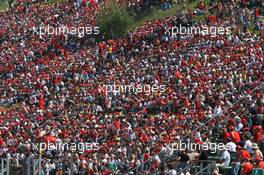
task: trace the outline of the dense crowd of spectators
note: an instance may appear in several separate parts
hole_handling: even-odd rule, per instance
[[[159,7],[164,10],[171,8],[172,4],[177,2],[180,3],[180,1],[164,0],[118,0],[119,3],[123,5],[127,6],[130,11],[135,13],[138,14],[142,15],[142,13],[145,13],[150,11],[154,9],[155,8]]]
[[[242,167],[243,173],[249,173],[255,167],[263,168],[263,118],[264,106],[263,85],[264,41],[260,36],[250,32],[249,28],[253,25],[258,27],[262,25],[259,19],[258,8],[247,4],[243,6],[233,2],[213,3],[208,7],[200,3],[195,10],[183,11],[166,19],[149,21],[127,34],[123,39],[102,41],[94,46],[83,46],[80,42],[72,41],[70,35],[50,35],[46,33],[41,37],[32,29],[41,25],[77,27],[96,25],[95,17],[101,2],[69,1],[61,4],[45,5],[34,3],[27,6],[16,4],[12,9],[1,14],[0,19],[0,51],[0,88],[1,122],[0,155],[10,157],[13,165],[22,166],[26,157],[37,158],[42,155],[42,172],[53,174],[57,171],[71,168],[74,174],[114,174],[112,172],[136,174],[141,170],[145,174],[175,174],[184,166],[191,162],[190,154],[197,154],[193,159],[208,160],[208,155],[201,150],[173,151],[167,146],[178,141],[191,141],[199,144],[210,141],[221,142],[232,146],[232,151],[226,149],[221,154],[219,168],[231,165],[232,161],[237,163],[232,167],[233,174]],[[172,35],[167,29],[181,25],[188,26],[203,26],[232,27],[232,33],[228,35]],[[40,150],[32,145],[46,142],[59,143],[87,143],[98,142],[99,150],[87,149],[83,153],[66,150]],[[145,92],[106,93],[105,85],[111,84],[128,85],[134,84],[165,85],[166,89],[162,92],[158,91],[150,94]],[[209,13],[211,11],[216,13],[196,24],[192,18],[203,13]],[[22,167],[22,174],[26,172]]]

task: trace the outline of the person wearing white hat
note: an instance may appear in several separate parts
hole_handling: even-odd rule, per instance
[[[253,143],[252,146],[253,154],[252,152],[253,156],[254,157],[259,157],[263,159],[263,154],[260,150],[257,143]]]

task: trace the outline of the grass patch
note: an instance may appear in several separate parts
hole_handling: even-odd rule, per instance
[[[8,4],[8,0],[0,0],[0,12],[6,11],[8,9],[9,5]]]

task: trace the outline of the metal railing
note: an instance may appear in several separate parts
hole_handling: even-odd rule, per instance
[[[0,159],[1,163],[1,166],[0,175],[9,175],[10,164],[10,160],[7,156],[7,158],[4,158]]]
[[[23,172],[22,173],[22,174],[31,175],[39,175],[42,169],[41,165],[42,159],[41,157],[37,158],[38,159],[33,159],[29,157],[24,161],[26,161],[25,163],[26,167],[21,166]],[[12,165],[11,160],[11,158],[7,157],[5,158],[0,158],[1,167],[0,171],[0,175],[5,175],[16,174],[20,171],[16,169],[19,167],[15,165]]]
[[[211,175],[215,168],[216,162],[217,161],[205,160],[201,160],[197,161],[193,161],[186,167],[182,170],[176,173],[179,174],[189,172],[192,174],[197,175]]]

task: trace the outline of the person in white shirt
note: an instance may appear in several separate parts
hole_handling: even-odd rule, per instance
[[[234,160],[236,157],[236,144],[230,140],[232,139],[230,138],[227,139],[226,147],[230,154],[231,158],[231,160]]]
[[[168,175],[176,175],[177,174],[176,170],[173,169],[168,171]]]
[[[234,118],[235,122],[235,130],[239,132],[243,127],[243,123],[242,125],[240,117],[237,116]]]
[[[226,150],[224,150],[221,155],[220,159],[222,162],[222,166],[229,166],[231,160],[230,155],[230,153]]]
[[[161,161],[158,155],[155,155],[154,157],[154,161],[155,160],[159,163],[161,163]]]
[[[167,174],[168,175],[176,175],[177,173],[178,172],[174,169],[173,168],[173,167],[170,163],[168,166],[169,170]]]
[[[236,153],[236,144],[233,142],[231,141],[227,143],[226,146],[229,152]],[[230,138],[230,140],[231,140],[231,139]]]
[[[213,117],[217,117],[221,115],[222,115],[222,109],[220,105],[219,105],[215,107],[213,113]]]
[[[219,166],[224,167],[222,166],[226,167],[224,166],[229,166],[229,165],[231,161],[231,157],[229,152],[228,151],[226,145],[223,149],[223,152],[221,153],[220,160],[221,162],[217,164],[216,163],[216,167],[221,167]]]
[[[251,135],[252,134],[248,133],[245,135],[246,142],[245,142],[243,147],[250,153],[252,153],[252,142],[250,141]]]

